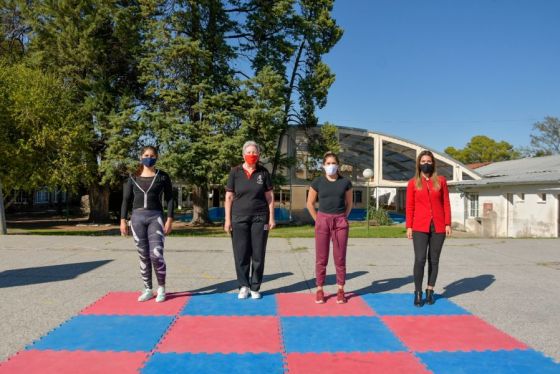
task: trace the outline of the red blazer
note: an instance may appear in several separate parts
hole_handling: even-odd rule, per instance
[[[449,198],[449,193],[446,179],[442,176],[438,176],[440,184],[440,190],[434,190],[431,179],[427,180],[422,177],[422,190],[417,190],[415,184],[415,178],[411,179],[408,183],[406,201],[406,228],[411,228],[415,231],[430,233],[430,221],[433,220],[436,233],[445,233],[445,225],[451,225],[451,214]]]

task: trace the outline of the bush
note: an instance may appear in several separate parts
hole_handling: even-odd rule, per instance
[[[379,208],[371,207],[370,207],[369,211],[369,215],[368,219],[375,222],[372,223],[375,225],[384,226],[391,225],[392,221],[388,214],[386,210],[380,207]]]

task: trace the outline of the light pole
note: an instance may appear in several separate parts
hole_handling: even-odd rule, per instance
[[[373,177],[374,173],[372,169],[367,168],[363,171],[363,175],[364,177],[367,181],[367,192],[366,207],[366,211],[367,231],[367,235],[369,238],[369,199],[370,195],[369,191],[370,185],[370,179]]]

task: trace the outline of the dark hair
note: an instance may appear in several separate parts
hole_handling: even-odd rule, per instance
[[[144,152],[148,150],[152,150],[155,154],[157,158],[158,156],[158,151],[156,147],[154,146],[145,146],[141,149],[140,154],[140,156],[141,158],[144,153]],[[136,176],[140,176],[143,170],[144,166],[141,161],[139,163],[134,174]]]
[[[339,166],[337,170],[337,174],[339,177],[343,177],[342,176],[340,172],[340,162],[339,158],[337,154],[331,151],[327,151],[323,156],[323,165],[324,165],[328,157],[334,157],[338,166]]]
[[[422,189],[421,174],[420,161],[423,156],[429,156],[432,160],[433,167],[433,171],[430,177],[435,190],[439,190],[440,186],[439,180],[437,172],[436,160],[432,152],[428,150],[423,150],[425,151],[420,152],[416,160],[416,166],[415,181],[416,189]]]

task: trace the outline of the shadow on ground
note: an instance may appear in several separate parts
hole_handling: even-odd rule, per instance
[[[239,289],[238,288],[238,283],[236,279],[227,281],[204,287],[189,291],[189,292],[194,293],[225,293]],[[263,276],[263,284],[267,282],[275,280],[284,277],[294,275],[290,272],[281,272],[283,273],[269,274]]]
[[[474,277],[465,278],[455,281],[443,287],[445,291],[439,296],[446,298],[451,298],[463,294],[469,293],[475,291],[482,291],[489,287],[493,283],[495,282],[495,276],[491,274],[485,274]]]
[[[0,273],[0,288],[12,287],[61,281],[73,279],[80,275],[96,269],[114,260],[101,260],[96,261],[56,265],[8,270]]]
[[[352,293],[360,295],[372,293],[378,293],[387,292],[392,290],[401,288],[403,286],[413,282],[413,276],[405,276],[407,277],[389,278],[375,281],[370,284],[372,285],[356,290],[351,290]]]
[[[291,285],[279,287],[275,289],[267,290],[265,289],[263,293],[264,295],[279,293],[290,293],[294,292],[307,291],[311,290],[315,288],[315,280],[311,279],[295,283]],[[364,275],[369,273],[366,271],[355,271],[357,272],[347,273],[346,278],[348,280]],[[334,285],[336,284],[336,275],[332,274],[326,276],[325,281],[325,286]]]

